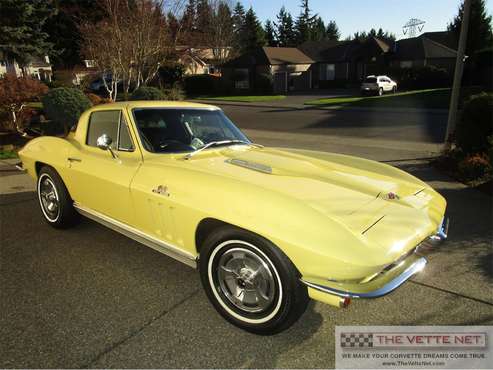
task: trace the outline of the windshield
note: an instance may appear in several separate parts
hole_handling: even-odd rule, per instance
[[[251,143],[246,137],[226,116],[221,110],[191,109],[147,108],[132,109],[138,131],[143,145],[147,151],[155,153],[171,153],[189,152],[197,150],[212,142],[225,142],[224,145],[231,144],[227,141],[241,141],[247,143]]]

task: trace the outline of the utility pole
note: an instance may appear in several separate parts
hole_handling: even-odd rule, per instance
[[[471,0],[464,0],[464,4],[462,21],[460,35],[455,67],[453,85],[451,93],[451,97],[449,111],[445,141],[445,149],[451,149],[451,136],[455,130],[457,118],[458,103],[465,58],[465,51],[466,47],[471,5]]]

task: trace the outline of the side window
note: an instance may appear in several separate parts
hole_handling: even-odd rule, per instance
[[[129,151],[133,151],[134,149],[131,137],[130,136],[129,129],[123,114],[121,114],[120,125],[119,127],[118,150]]]
[[[90,117],[88,128],[86,144],[90,146],[97,147],[97,140],[101,135],[106,134],[114,141],[111,146],[113,150],[132,151],[135,149],[134,148],[127,124],[121,111],[117,110],[110,111],[101,111],[93,112]]]
[[[101,135],[106,134],[113,140],[111,147],[115,150],[118,136],[118,129],[120,118],[120,111],[117,110],[113,111],[101,111],[93,112],[90,117],[88,128],[86,145],[97,147],[97,140]]]

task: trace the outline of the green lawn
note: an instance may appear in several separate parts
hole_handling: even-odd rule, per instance
[[[43,108],[43,106],[42,102],[31,102],[27,103],[27,106],[32,107],[30,108],[41,109]]]
[[[194,99],[199,100],[213,100],[222,101],[243,102],[261,102],[276,101],[284,99],[287,96],[283,95],[258,95],[260,96],[254,95],[256,96],[201,96]]]
[[[365,96],[349,97],[331,98],[312,100],[305,102],[306,105],[327,106],[340,106],[363,107],[373,107],[392,108],[396,107],[403,108],[448,109],[450,98],[450,88],[442,88],[440,89],[431,89],[410,91],[393,94],[388,94],[381,96]]]
[[[0,159],[9,159],[18,158],[18,156],[16,152],[12,151],[6,151],[0,150]]]

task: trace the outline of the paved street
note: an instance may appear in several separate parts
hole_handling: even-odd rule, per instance
[[[299,322],[286,332],[270,337],[261,337],[246,333],[226,323],[210,306],[202,290],[197,272],[173,260],[88,220],[70,230],[62,231],[52,229],[43,221],[28,179],[4,162],[0,167],[0,231],[1,235],[0,258],[0,328],[0,368],[12,367],[183,368],[231,367],[267,368],[280,367],[305,368],[334,366],[334,325],[493,325],[493,303],[492,198],[455,182],[430,167],[422,158],[438,150],[437,141],[446,117],[433,115],[428,116],[383,114],[366,115],[360,112],[293,111],[288,114],[265,108],[243,108],[224,106],[225,110],[254,141],[264,144],[336,151],[388,162],[409,171],[432,185],[447,198],[450,219],[450,240],[432,254],[426,270],[392,294],[377,300],[353,302],[349,309],[341,310],[313,302]]]
[[[232,105],[216,102],[212,104],[221,106],[225,112],[241,129],[253,129],[283,132],[301,133],[315,135],[328,135],[347,136],[361,138],[371,138],[430,143],[440,143],[444,141],[447,118],[447,113],[441,110],[433,111],[427,111],[412,109],[388,109],[384,110],[366,109],[325,109],[309,108],[269,107]]]

